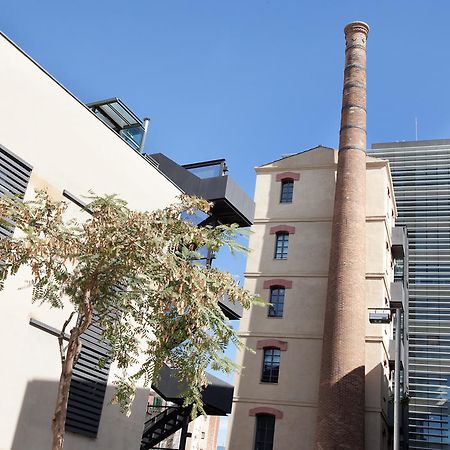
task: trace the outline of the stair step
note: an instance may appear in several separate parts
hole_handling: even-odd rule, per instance
[[[168,437],[172,435],[177,431],[182,428],[183,423],[187,414],[189,414],[189,410],[182,408],[174,407],[170,407],[159,414],[146,421],[143,434],[141,441],[141,450],[149,450]]]

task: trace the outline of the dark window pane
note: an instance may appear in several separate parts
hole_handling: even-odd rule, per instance
[[[284,232],[281,232],[276,234],[275,256],[274,254],[275,259],[287,259],[288,247],[289,234]]]
[[[281,317],[283,316],[285,289],[280,287],[272,287],[270,293],[270,301],[271,305],[269,306],[268,317]]]
[[[276,348],[265,348],[263,356],[263,365],[261,379],[262,382],[276,383],[278,382],[280,359],[281,353],[280,349]]]
[[[275,416],[271,415],[256,415],[256,424],[255,443],[254,450],[273,450],[273,442],[275,422]]]
[[[292,180],[283,180],[281,184],[281,188],[280,203],[292,203],[293,195],[294,181]]]

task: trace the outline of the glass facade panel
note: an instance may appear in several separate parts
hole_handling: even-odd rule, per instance
[[[375,145],[370,155],[389,159],[398,211],[396,225],[407,225],[409,244],[409,382],[411,398],[409,405],[409,448],[450,450],[449,433],[449,415],[448,394],[450,387],[450,184],[450,141],[432,142],[423,141]],[[396,280],[400,275],[400,267],[396,267],[395,274]]]

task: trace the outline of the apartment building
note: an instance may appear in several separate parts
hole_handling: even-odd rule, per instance
[[[240,351],[237,360],[244,368],[235,381],[235,394],[227,450],[310,450],[315,448],[323,335],[328,278],[338,268],[329,266],[338,154],[336,150],[320,146],[315,148],[262,165],[256,169],[255,216],[250,242],[251,253],[246,266],[246,287],[270,303],[267,308],[255,307],[243,313],[239,330],[247,346],[255,352]],[[386,160],[366,156],[366,184],[365,257],[357,262],[365,269],[364,303],[365,353],[365,450],[388,450],[392,444],[393,327],[392,323],[376,323],[378,316],[391,315],[390,308],[407,309],[402,280],[393,284],[395,258],[403,259],[404,233],[394,232],[396,209],[389,164]],[[348,327],[357,326],[351,309],[345,312]],[[336,348],[343,347],[345,352],[351,352],[345,342],[335,341]],[[402,373],[407,370],[403,351]]]
[[[0,34],[0,173],[0,189],[2,193],[20,194],[26,199],[33,199],[35,189],[45,189],[56,199],[66,200],[69,205],[69,214],[82,215],[83,197],[92,191],[99,195],[113,193],[128,201],[131,208],[150,211],[173,203],[181,193],[194,194],[215,202],[211,216],[206,219],[208,223],[237,223],[243,226],[250,226],[253,213],[253,203],[227,174],[224,160],[193,164],[183,167],[161,154],[150,156],[142,153],[148,124],[117,98],[85,105],[4,35]],[[71,311],[31,304],[31,290],[26,287],[27,269],[8,281],[0,297],[0,357],[3,369],[0,374],[0,384],[4,387],[0,409],[0,450],[49,449],[51,440],[50,423],[56,400],[56,389],[60,372],[60,362],[56,336]],[[107,353],[107,346],[100,338],[101,330],[91,327],[82,338],[83,349],[75,369],[69,399],[65,445],[66,450],[108,449],[117,450],[129,448],[146,450],[156,445],[169,433],[182,429],[186,438],[189,410],[182,407],[179,387],[167,367],[155,391],[174,405],[171,410],[161,415],[146,415],[149,388],[139,387],[130,418],[119,413],[118,407],[108,404],[114,393],[110,383],[116,371],[113,363],[99,367],[98,363]],[[225,415],[231,409],[232,387],[212,377],[203,396],[208,414]],[[240,317],[240,310],[225,298],[220,302],[225,313],[231,320]],[[8,238],[8,231],[1,229],[1,234]]]
[[[397,224],[407,225],[409,237],[409,280],[410,304],[409,327],[409,359],[410,363],[409,382],[410,389],[409,426],[410,449],[437,449],[442,450],[450,448],[449,429],[450,347],[450,181],[450,140],[429,140],[372,144],[371,154],[386,159],[390,162],[398,211]]]

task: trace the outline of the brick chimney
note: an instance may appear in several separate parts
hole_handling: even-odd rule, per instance
[[[354,22],[347,25],[344,30],[346,42],[344,81],[338,160],[327,296],[325,312],[316,440],[316,448],[322,450],[341,449],[364,450],[365,364],[365,322],[366,318],[365,293],[365,253],[366,123],[366,41],[369,29],[368,25],[362,22]]]

